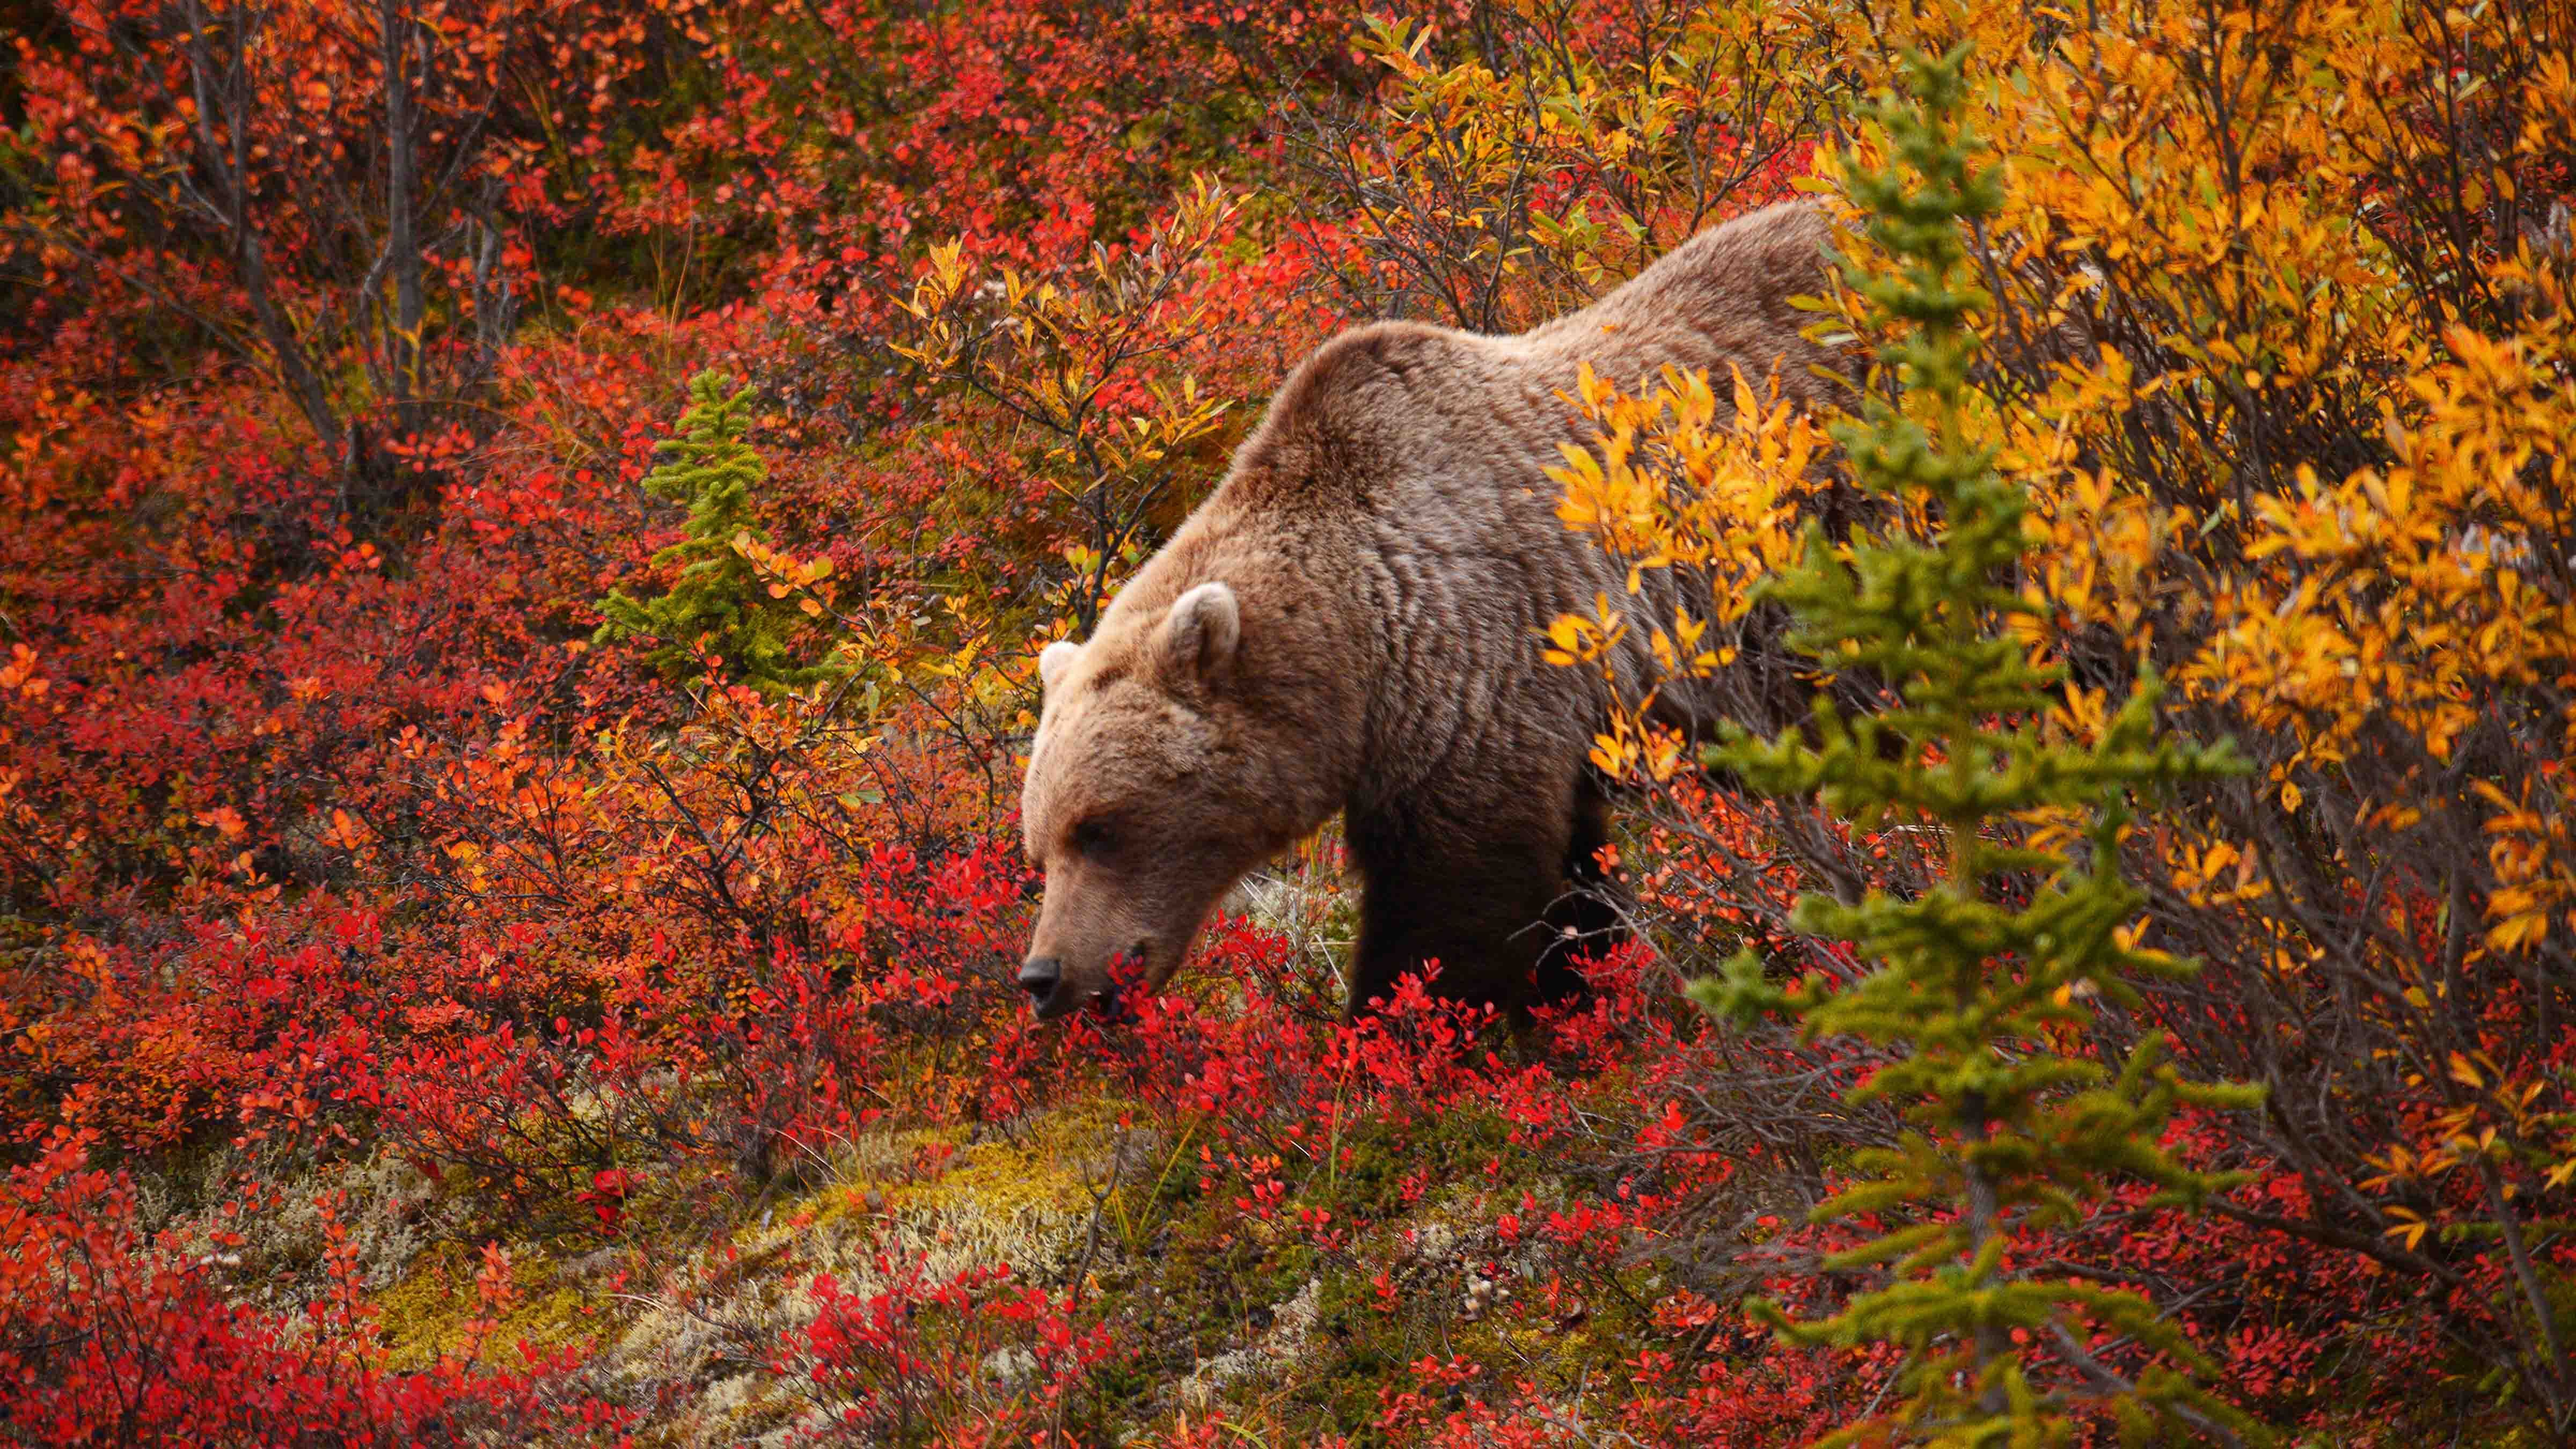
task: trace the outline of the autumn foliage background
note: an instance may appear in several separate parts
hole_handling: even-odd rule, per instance
[[[1871,964],[1791,924],[1799,891],[1914,893],[1942,870],[1918,828],[1745,793],[1628,714],[1598,756],[1633,785],[1617,853],[1640,927],[1579,1007],[1517,1035],[1413,993],[1343,1028],[1334,960],[1351,915],[1330,832],[1248,886],[1174,989],[1123,1018],[1036,1028],[1009,984],[1035,896],[1011,819],[1043,641],[1080,630],[1200,496],[1293,361],[1340,325],[1386,314],[1506,331],[1558,313],[1712,222],[1805,189],[1845,205],[1834,165],[1907,50],[1974,40],[1969,109],[2006,182],[1976,241],[1986,293],[1966,424],[2033,502],[2018,628],[2069,680],[2039,731],[2094,740],[2149,662],[2175,735],[2232,741],[2253,769],[2149,803],[2120,846],[2148,898],[2131,939],[2203,965],[2030,1051],[2122,1055],[2154,1037],[2186,1078],[2263,1087],[2260,1109],[2180,1111],[2162,1145],[2234,1185],[2191,1213],[2122,1183],[2014,1236],[2004,1271],[2137,1289],[2179,1329],[2212,1390],[2293,1442],[2556,1444],[2576,1428],[2576,963],[2568,748],[2576,725],[2569,202],[2576,201],[2576,12],[2559,0],[2384,4],[1466,4],[1395,14],[1319,5],[490,0],[10,2],[0,109],[0,1160],[0,1433],[19,1443],[1798,1443],[1869,1413],[1897,1363],[1885,1347],[1785,1344],[1739,1309],[1751,1292],[1819,1316],[1875,1280],[1822,1262],[1865,1229],[1806,1217],[1898,1123],[1848,1094],[1887,1063],[1867,1044],[1708,1020],[1676,990],[1749,946],[1779,975],[1849,982]],[[1643,569],[1693,569],[1708,606],[1676,621],[1613,598],[1543,642],[1573,667],[1628,628],[1741,687],[1748,719],[1809,691],[1752,585],[1859,527],[1929,530],[1920,510],[1855,518],[1822,434],[1729,379],[1601,378],[1601,447],[1566,466],[1566,520]],[[705,371],[754,467],[721,500],[653,473]],[[2057,1367],[2132,1376],[2191,1357],[2106,1335]],[[1824,333],[1866,337],[1843,291],[1817,301]]]

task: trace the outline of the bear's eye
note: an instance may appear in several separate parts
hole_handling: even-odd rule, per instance
[[[1071,842],[1074,849],[1085,856],[1097,859],[1106,855],[1114,848],[1115,835],[1110,822],[1100,817],[1091,817],[1078,822],[1071,831]]]

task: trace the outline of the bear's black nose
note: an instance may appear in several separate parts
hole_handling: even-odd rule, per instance
[[[1042,1017],[1048,1014],[1048,1009],[1061,981],[1061,963],[1054,957],[1033,957],[1025,961],[1018,974],[1018,984],[1030,994],[1033,1010]]]

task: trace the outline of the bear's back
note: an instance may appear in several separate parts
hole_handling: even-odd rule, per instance
[[[1830,225],[1818,206],[1789,201],[1708,229],[1588,306],[1516,336],[1486,336],[1419,322],[1380,322],[1346,331],[1317,349],[1286,380],[1254,435],[1239,450],[1226,487],[1238,503],[1285,510],[1384,506],[1407,476],[1480,472],[1497,489],[1516,489],[1560,460],[1560,443],[1589,444],[1594,432],[1571,402],[1583,365],[1625,388],[1648,385],[1664,367],[1706,371],[1722,386],[1731,367],[1756,383],[1776,376],[1784,396],[1810,407],[1826,399],[1834,353],[1802,335],[1810,319],[1791,299],[1822,290]]]
[[[1814,318],[1791,304],[1794,298],[1823,291],[1832,226],[1820,206],[1797,200],[1774,205],[1707,229],[1582,310],[1543,324],[1520,338],[1533,366],[1553,377],[1572,377],[1584,362],[1620,385],[1634,388],[1665,366],[1706,370],[1722,385],[1727,367],[1740,368],[1750,382],[1777,375],[1784,395],[1809,407],[1827,400],[1830,385],[1816,374],[1837,362],[1834,352],[1802,335]]]

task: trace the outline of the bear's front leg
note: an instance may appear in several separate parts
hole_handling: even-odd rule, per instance
[[[1345,1016],[1354,1018],[1393,996],[1399,978],[1437,960],[1441,970],[1429,989],[1437,997],[1499,1007],[1520,1018],[1533,1003],[1565,992],[1572,972],[1560,966],[1542,975],[1541,963],[1563,952],[1571,851],[1579,833],[1598,841],[1600,814],[1579,809],[1575,781],[1542,783],[1480,809],[1451,809],[1431,815],[1353,813],[1346,824],[1350,848],[1363,880],[1359,936],[1348,980]]]

